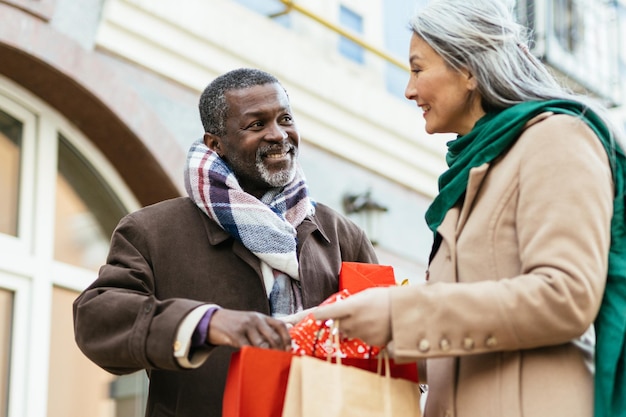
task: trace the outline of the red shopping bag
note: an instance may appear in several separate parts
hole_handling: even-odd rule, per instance
[[[223,399],[223,417],[277,417],[281,416],[291,360],[293,353],[275,350],[244,346],[238,351],[232,354]]]
[[[392,266],[373,264],[354,262],[342,262],[342,265],[339,276],[339,290],[348,289],[352,295],[367,288],[385,286],[395,286],[396,282],[393,268]]]

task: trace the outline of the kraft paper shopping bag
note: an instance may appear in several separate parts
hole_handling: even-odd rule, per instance
[[[313,357],[293,357],[285,396],[282,417],[421,417],[419,384],[402,379],[397,379],[379,374]]]

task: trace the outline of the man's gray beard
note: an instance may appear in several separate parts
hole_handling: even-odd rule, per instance
[[[289,170],[283,170],[277,173],[271,174],[267,169],[262,160],[258,159],[256,165],[259,173],[262,179],[268,184],[272,187],[282,187],[288,184],[292,181],[295,176],[296,172],[296,164],[294,163]]]

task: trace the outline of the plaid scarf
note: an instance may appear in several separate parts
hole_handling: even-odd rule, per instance
[[[282,188],[272,189],[259,199],[243,191],[230,167],[214,152],[207,147],[201,139],[192,144],[188,154],[185,170],[185,185],[188,195],[205,214],[241,243],[263,262],[295,279],[299,278],[296,244],[296,227],[309,215],[315,212],[313,201],[309,198],[307,185],[300,168],[290,183]]]
[[[470,169],[491,161],[508,150],[520,135],[527,121],[539,114],[547,111],[579,117],[589,125],[605,148],[611,165],[615,190],[607,280],[601,307],[595,322],[596,338],[595,361],[595,397],[594,416],[601,417],[626,416],[626,186],[626,155],[623,149],[615,142],[606,126],[596,114],[579,103],[567,100],[551,100],[521,103],[497,113],[489,113],[478,121],[471,132],[448,143],[448,153],[446,157],[449,169],[439,177],[439,193],[426,212],[426,220],[429,227],[435,234],[447,211],[462,199],[467,185]]]

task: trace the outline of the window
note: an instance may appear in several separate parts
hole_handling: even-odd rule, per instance
[[[560,75],[565,76],[571,89],[578,92],[595,96],[609,105],[615,105],[621,103],[623,90],[619,65],[619,10],[617,2],[609,1],[574,0],[556,0],[552,2],[534,1],[536,45],[532,50]]]
[[[9,355],[11,344],[11,327],[13,316],[13,292],[0,288],[0,415],[3,416],[7,415],[8,409],[8,388],[10,355]]]
[[[71,304],[78,294],[74,291],[55,286],[52,291],[52,308],[50,316],[52,324],[50,350],[50,363],[48,383],[48,396],[47,417],[80,417],[84,416],[99,417],[116,417],[114,402],[109,398],[108,385],[113,381],[115,377],[99,368],[82,354],[74,342]]]
[[[55,258],[63,262],[82,267],[97,270],[104,261],[108,251],[109,239],[119,219],[125,214],[125,209],[104,181],[93,168],[77,150],[63,135],[58,135],[58,168],[56,184],[55,209]]]
[[[57,134],[57,163],[54,225],[54,258],[66,264],[95,271],[92,275],[95,279],[95,272],[105,262],[110,237],[118,221],[126,212],[122,204],[94,167],[63,134]],[[52,290],[52,300],[50,356],[48,416],[78,417],[84,415],[101,417],[116,416],[113,400],[109,398],[108,386],[115,378],[100,369],[82,354],[74,343],[72,309],[72,303],[79,293],[75,290],[54,286]],[[57,384],[62,377],[66,383]]]
[[[82,134],[47,105],[4,78],[0,77],[0,251],[4,254],[0,258],[0,417],[42,416],[53,417],[143,417],[143,408],[127,411],[111,393],[111,386],[118,378],[101,369],[87,359],[75,345],[73,331],[72,303],[81,291],[95,279],[98,269],[105,261],[111,234],[122,216],[139,205],[111,165]],[[144,385],[145,372],[129,377]],[[136,390],[137,403],[144,404],[143,391]]]
[[[277,0],[271,1],[245,0],[234,0],[238,3],[256,12],[265,16],[271,17],[273,21],[287,28],[291,28],[291,15],[287,13],[283,13],[287,7]]]
[[[345,6],[340,5],[339,21],[341,25],[356,34],[363,34],[363,19],[361,16]],[[360,64],[364,64],[364,48],[351,40],[341,35],[339,42],[339,50],[341,54],[354,61]]]
[[[0,233],[17,236],[18,197],[20,165],[20,153],[22,133],[22,123],[12,117],[7,113],[0,110],[0,193],[2,197],[0,200]]]
[[[575,0],[555,0],[553,5],[554,27],[554,33],[557,40],[562,47],[568,52],[573,53],[581,45],[584,35],[584,24],[580,8]]]

